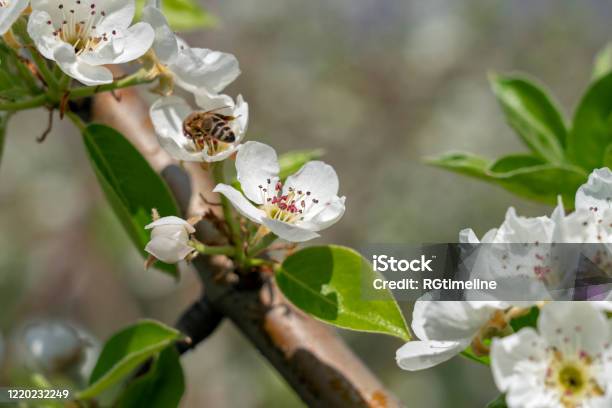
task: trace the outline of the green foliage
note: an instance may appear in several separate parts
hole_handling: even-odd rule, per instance
[[[469,359],[482,364],[486,365],[490,365],[490,358],[488,355],[480,356],[475,354],[471,346],[470,346],[460,353],[462,354],[461,355]]]
[[[121,408],[145,407],[152,408],[173,408],[178,406],[185,389],[185,381],[177,350],[173,347],[168,347],[162,351],[154,361],[151,367],[147,373],[130,383],[120,397],[116,407]]]
[[[151,222],[151,210],[156,207],[161,216],[180,215],[179,209],[166,184],[134,147],[120,133],[109,127],[95,124],[87,127],[84,132],[84,140],[87,151],[99,182],[114,211],[121,221],[130,238],[141,253],[146,257],[144,249],[149,239],[149,233],[143,228]],[[176,266],[160,264],[160,268],[176,277],[178,273]]]
[[[608,74],[612,69],[612,43],[610,43],[599,52],[595,58],[592,76],[592,79],[595,81]]]
[[[35,80],[32,74],[19,59],[15,51],[4,42],[0,41],[0,100],[14,101],[28,95],[33,91]]]
[[[506,395],[502,394],[495,399],[487,404],[486,408],[507,408],[507,405],[505,401],[505,396]]]
[[[367,285],[380,276],[362,256],[353,250],[345,247],[331,245],[305,248],[288,257],[276,275],[277,282],[282,292],[293,304],[313,316],[328,323],[344,328],[361,331],[384,333],[408,340],[410,336],[404,319],[396,302],[390,292],[381,292],[384,300],[362,300],[362,284]]]
[[[528,80],[520,77],[491,76],[491,82],[492,88],[506,116],[508,124],[513,128],[535,155],[551,163],[559,163],[564,161],[563,147],[566,141],[567,133],[563,118],[544,90]]]
[[[575,190],[586,181],[587,173],[579,167],[568,164],[553,165],[545,163],[537,157],[525,154],[509,155],[492,162],[480,157],[467,153],[451,153],[436,158],[428,159],[428,163],[459,173],[471,176],[503,187],[508,190],[521,196],[552,205],[556,204],[558,195],[562,196],[566,207],[573,207]]]
[[[167,19],[170,26],[175,30],[182,31],[213,27],[218,23],[216,18],[205,10],[194,0],[164,0],[162,3],[162,10]],[[146,3],[146,0],[137,0],[137,5],[139,12]]]
[[[555,103],[541,87],[522,77],[516,76],[492,76],[491,81],[493,90],[505,114],[507,121],[531,152],[512,154],[492,161],[467,153],[451,153],[428,159],[430,164],[496,184],[522,197],[553,205],[557,204],[557,196],[561,195],[567,208],[573,206],[575,192],[580,185],[586,182],[588,175],[593,169],[612,164],[612,83],[612,49],[604,51],[598,58],[594,82],[590,86],[577,109],[569,132],[564,120]]]
[[[574,117],[572,130],[569,136],[568,145],[568,153],[573,162],[588,170],[602,166],[606,149],[612,142],[612,72],[611,72],[592,83],[578,106]]]
[[[138,323],[128,327],[115,334],[106,342],[90,377],[89,382],[89,387],[76,395],[80,399],[88,399],[96,396],[106,389],[122,380],[141,364],[175,342],[180,336],[179,332],[158,322],[150,320],[143,320]],[[163,360],[164,365],[168,366],[173,363]]]

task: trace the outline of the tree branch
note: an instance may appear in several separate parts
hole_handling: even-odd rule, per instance
[[[200,256],[193,262],[204,285],[206,313],[200,315],[214,316],[213,320],[198,322],[192,319],[199,313],[191,314],[189,322],[182,324],[188,330],[195,330],[194,325],[202,324],[210,329],[223,316],[231,320],[261,353],[279,372],[305,403],[313,406],[338,407],[396,407],[400,405],[396,398],[386,390],[378,380],[347,347],[331,328],[323,325],[298,310],[286,301],[278,289],[272,277],[263,270],[247,275],[234,283],[218,278],[233,273],[231,261],[223,256]],[[94,120],[113,126],[124,134],[152,165],[155,169],[168,176],[168,169],[176,174],[176,167],[169,167],[173,161],[159,146],[153,134],[146,106],[133,89],[121,90],[120,103],[110,94],[95,95],[93,104]],[[189,207],[189,214],[200,214],[209,209],[207,203],[198,198],[200,193],[209,201],[218,202],[218,198],[211,194],[212,183],[208,176],[199,166],[186,164],[185,168],[191,176],[191,186],[182,177],[165,177],[183,209]],[[211,237],[200,237],[201,242],[207,242]],[[206,228],[198,228],[199,233]]]

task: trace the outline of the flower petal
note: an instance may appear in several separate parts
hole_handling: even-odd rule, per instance
[[[297,191],[300,190],[306,192],[310,192],[310,199],[314,199],[320,202],[309,207],[309,212],[318,213],[323,207],[323,205],[333,199],[337,195],[339,188],[339,182],[338,177],[333,167],[321,161],[310,161],[303,166],[300,170],[291,176],[289,176],[284,184],[284,192],[286,192],[291,188]]]
[[[529,361],[535,358],[544,359],[544,346],[536,331],[532,328],[524,328],[517,333],[508,337],[494,339],[491,348],[491,365],[494,379],[498,388],[503,392],[507,392],[515,379],[516,376],[521,374],[517,370],[517,365],[525,360]]]
[[[247,198],[258,204],[263,204],[264,198],[260,186],[269,190],[273,194],[280,170],[277,157],[275,150],[271,147],[262,143],[250,141],[240,147],[236,159],[236,164],[237,178],[241,184],[242,190]]]
[[[448,360],[457,355],[469,345],[469,342],[443,341],[412,341],[407,343],[396,351],[396,360],[399,367],[405,370],[414,371],[430,368]]]
[[[413,312],[412,329],[418,338],[422,340],[459,341],[471,340],[482,326],[490,319],[495,311],[503,307],[502,303],[496,302],[439,301],[416,301]]]
[[[307,229],[314,231],[319,231],[328,228],[337,222],[343,215],[345,211],[345,197],[340,198],[336,196],[332,198],[329,202],[323,204],[323,207],[320,212],[304,222],[297,224],[307,227]]]
[[[612,208],[612,171],[607,168],[601,168],[593,171],[589,176],[587,183],[583,185],[577,190],[575,200],[575,209],[590,209],[595,208],[600,211],[607,209]]]
[[[171,28],[170,28],[166,18],[163,14],[160,9],[152,5],[144,7],[142,14],[142,21],[149,23],[155,31],[155,37],[153,45],[153,49],[157,57],[162,63],[167,64],[171,62],[177,57],[179,48],[176,36]]]
[[[263,220],[263,224],[279,237],[287,241],[294,242],[304,242],[321,236],[317,233],[296,225],[265,217]]]
[[[79,60],[73,48],[66,43],[62,43],[54,49],[53,56],[55,60],[64,73],[84,84],[90,86],[105,84],[113,82],[113,76],[110,70],[102,66],[93,66]]]
[[[47,11],[33,10],[29,18],[27,29],[28,33],[34,42],[38,50],[45,58],[53,60],[54,58],[54,50],[63,43],[63,42],[53,35],[54,29],[53,25],[49,25],[48,23],[51,19],[50,15]]]
[[[541,309],[538,321],[538,330],[541,335],[549,344],[565,350],[583,351],[593,356],[602,351],[604,344],[608,339],[609,326],[603,313],[595,307],[587,302],[549,302]]]
[[[149,241],[144,250],[149,253],[161,261],[170,264],[174,264],[186,258],[194,249],[178,240],[165,236],[157,236]]]
[[[132,61],[144,55],[151,47],[155,37],[155,33],[152,27],[147,23],[141,22],[136,24],[135,24],[127,29],[122,40],[125,43],[122,52],[112,61],[115,65]]]
[[[265,212],[259,209],[252,204],[236,189],[226,184],[218,184],[213,191],[214,192],[222,194],[229,200],[238,212],[252,221],[261,224],[262,220],[265,216]]]
[[[173,225],[174,226],[181,226],[185,227],[186,231],[191,234],[195,232],[194,227],[185,220],[179,217],[175,216],[167,216],[159,219],[145,226],[145,229],[151,229],[156,227]]]
[[[129,27],[134,18],[135,12],[135,0],[105,0],[98,5],[98,9],[101,13],[103,11],[105,15],[103,19],[97,24],[96,33],[102,33],[106,32],[109,33],[114,29],[124,29]]]
[[[19,17],[28,5],[28,0],[10,0],[8,5],[4,7],[0,8],[0,35],[4,34],[10,29],[12,25]]]
[[[240,73],[238,61],[234,55],[213,50],[189,47],[186,43],[179,38],[179,51],[177,57],[168,67],[174,72],[177,85],[188,91],[193,92],[204,89],[210,92],[217,93],[221,91],[238,77]]]

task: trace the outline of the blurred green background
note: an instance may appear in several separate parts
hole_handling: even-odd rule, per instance
[[[609,39],[612,4],[604,1],[522,0],[382,0],[288,1],[261,0],[256,2],[234,1],[206,1],[202,4],[221,20],[216,29],[184,35],[192,45],[232,52],[239,58],[243,74],[226,92],[243,94],[251,109],[249,138],[271,143],[280,151],[321,147],[328,151],[325,160],[335,166],[341,179],[341,193],[347,196],[347,214],[341,222],[326,233],[324,240],[356,247],[371,243],[455,242],[460,228],[473,227],[479,235],[501,223],[507,206],[515,206],[522,215],[537,215],[550,210],[521,200],[496,187],[423,165],[421,157],[451,150],[471,151],[491,158],[523,150],[505,122],[487,83],[487,71],[523,71],[544,81],[569,115],[589,81],[593,56]],[[34,141],[43,132],[47,118],[44,110],[18,114],[12,121],[0,172],[0,330],[7,341],[1,379],[6,384],[20,368],[13,349],[20,340],[17,329],[33,319],[65,319],[81,326],[102,340],[119,328],[145,315],[173,324],[180,312],[198,296],[199,286],[193,272],[186,267],[178,284],[158,272],[142,270],[142,262],[104,200],[83,150],[79,134],[67,123],[58,122],[44,145]],[[182,406],[246,407],[299,406],[301,402],[230,324],[225,323],[207,342],[183,358],[188,387]],[[401,342],[381,336],[342,332],[348,343],[409,407],[479,407],[498,395],[487,368],[459,358],[431,370],[415,373],[403,372],[395,366],[394,355]]]

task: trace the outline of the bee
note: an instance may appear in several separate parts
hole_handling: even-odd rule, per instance
[[[224,115],[216,112],[227,107],[222,107],[213,110],[204,112],[200,111],[191,113],[183,122],[183,132],[186,137],[194,141],[198,148],[203,149],[206,144],[216,144],[216,142],[232,143],[236,141],[236,136],[230,125],[237,117],[229,115]]]

